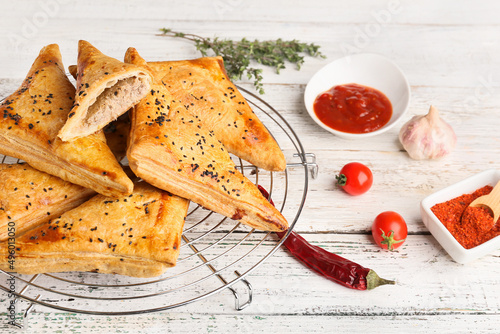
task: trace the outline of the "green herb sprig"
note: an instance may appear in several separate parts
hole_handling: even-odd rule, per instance
[[[215,38],[205,38],[197,35],[173,31],[162,27],[160,36],[176,37],[186,39],[194,42],[196,48],[204,56],[210,56],[210,51],[215,55],[219,55],[223,58],[226,71],[229,77],[234,80],[240,80],[245,73],[249,80],[253,78],[255,88],[260,94],[264,94],[262,79],[262,69],[250,66],[253,60],[263,65],[274,67],[278,75],[281,69],[285,69],[285,61],[295,64],[298,71],[304,62],[304,55],[308,55],[314,57],[325,57],[319,51],[319,45],[303,43],[296,40],[286,41],[279,39],[272,41],[250,41],[244,38],[239,41]]]

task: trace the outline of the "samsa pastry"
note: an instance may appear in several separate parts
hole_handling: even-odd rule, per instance
[[[96,193],[92,190],[76,185],[35,169],[26,164],[2,164],[0,166],[0,241],[5,240],[9,237],[13,238],[18,237],[27,231],[38,226],[63,213],[80,205]]]
[[[126,112],[149,92],[151,78],[149,74],[140,68],[131,64],[126,64],[116,59],[105,55],[88,42],[80,40],[78,48],[77,75],[76,73],[77,86],[76,97],[72,109],[68,115],[66,123],[60,131],[59,136],[62,140],[66,141],[87,136],[100,130]]]
[[[218,138],[217,134],[205,125],[201,116],[190,113],[182,102],[177,100],[157,77],[152,85],[150,93],[134,107],[131,113],[131,130],[127,155],[131,169],[140,178],[155,186],[192,201],[204,207],[260,230],[273,231],[282,231],[288,229],[288,223],[279,211],[264,198],[256,186],[238,171],[229,154]],[[143,66],[147,70],[147,65],[134,48],[129,48],[125,60]]]
[[[286,163],[283,153],[275,140],[254,112],[248,103],[228,77],[221,57],[206,57],[192,60],[156,62],[149,62],[148,65],[157,78],[161,80],[172,95],[172,99],[181,104],[188,115],[202,119],[207,129],[212,130],[228,151],[258,167],[271,171],[283,171],[286,167]]]
[[[100,131],[94,134],[68,142],[64,142],[56,136],[63,126],[73,104],[75,96],[75,89],[65,74],[60,53],[56,43],[43,48],[31,68],[26,78],[19,89],[3,101],[0,106],[0,140],[0,153],[25,161],[33,167],[37,169],[105,195],[118,196],[131,193],[134,185],[124,172],[107,145],[104,134]]]
[[[106,137],[107,144],[119,162],[126,156],[128,134],[130,130],[130,120],[127,112],[113,121],[105,126],[103,130]],[[68,68],[69,73],[70,73],[76,81],[77,78],[77,65],[70,65]]]
[[[73,271],[89,271],[110,274],[117,274],[138,277],[152,277],[162,275],[166,269],[175,265],[179,254],[183,226],[189,203],[188,201],[155,188],[142,181],[135,185],[133,194],[116,199],[98,195],[74,209],[67,212],[43,225],[26,233],[15,241],[15,260],[12,265],[8,263],[8,242],[0,242],[0,269],[21,274],[30,274]]]

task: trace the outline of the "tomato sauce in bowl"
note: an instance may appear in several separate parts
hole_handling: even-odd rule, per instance
[[[372,132],[379,129],[389,122],[392,116],[392,105],[389,99],[381,92],[373,88],[353,83],[350,84],[338,85],[318,95],[315,100],[313,106],[314,112],[320,121],[329,127],[335,130],[355,134]]]

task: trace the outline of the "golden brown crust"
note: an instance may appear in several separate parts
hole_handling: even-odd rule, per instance
[[[0,164],[0,242],[10,237],[15,238],[27,231],[65,212],[78,206],[95,194],[93,190],[72,184],[57,177],[38,171],[26,164]]]
[[[151,75],[138,67],[130,64],[126,64],[116,59],[105,55],[88,42],[80,40],[78,45],[77,84],[76,98],[72,109],[68,116],[66,123],[59,132],[59,137],[65,141],[71,140],[89,135],[101,129],[124,113],[140,100],[149,90]],[[69,71],[74,73],[74,67]]]
[[[199,116],[188,113],[182,102],[176,100],[161,82],[155,81],[149,94],[135,106],[131,114],[131,130],[127,155],[130,166],[134,173],[148,182],[160,188],[193,201],[211,210],[240,221],[257,229],[271,231],[282,231],[288,228],[286,220],[261,194],[255,185],[238,171],[226,150],[214,132],[205,128],[204,120]],[[141,65],[145,64],[135,50],[130,47],[126,59]]]
[[[108,146],[118,161],[121,161],[126,155],[127,144],[128,134],[130,130],[130,120],[127,112],[117,119],[107,125],[104,129],[104,133],[106,137],[106,141]],[[77,65],[71,65],[67,67],[69,72],[73,77],[75,79],[77,79]]]
[[[149,277],[161,275],[166,268],[175,265],[180,249],[182,230],[189,203],[188,201],[155,188],[144,182],[136,183],[133,195],[116,199],[98,195],[78,207],[16,239],[15,244],[15,258],[12,269],[8,261],[8,246],[6,242],[0,243],[0,269],[25,274],[68,271],[93,271],[103,273],[112,273],[137,277]]]
[[[61,56],[57,44],[52,44],[42,49],[21,86],[17,91],[5,99],[0,106],[0,139],[0,153],[24,160],[37,169],[59,177],[65,180],[94,190],[102,194],[116,196],[123,194],[129,194],[132,190],[133,184],[123,171],[106,144],[106,140],[102,132],[70,142],[62,142],[57,136],[73,104],[75,93],[75,88],[69,81],[63,69]]]
[[[228,151],[257,166],[272,171],[283,171],[286,167],[286,162],[283,153],[274,139],[252,110],[248,103],[228,77],[225,71],[222,57],[207,57],[191,60],[156,62],[147,62],[156,77],[161,79],[175,100],[186,106],[191,115],[198,115],[210,129],[214,131]]]

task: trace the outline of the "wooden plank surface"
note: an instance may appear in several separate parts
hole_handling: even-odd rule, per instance
[[[320,172],[317,179],[310,180],[306,203],[295,228],[311,242],[374,269],[383,277],[397,279],[397,285],[380,287],[370,292],[351,291],[326,280],[307,270],[284,250],[279,250],[247,277],[254,290],[253,303],[242,311],[234,310],[234,296],[227,290],[192,304],[161,312],[129,316],[98,316],[64,312],[38,306],[29,317],[29,333],[156,333],[173,332],[216,333],[327,333],[331,332],[422,333],[497,333],[500,322],[500,286],[499,251],[466,265],[456,264],[428,232],[420,217],[419,202],[433,192],[485,169],[499,168],[500,144],[500,82],[499,3],[494,1],[325,1],[262,1],[218,0],[211,2],[175,1],[91,1],[43,0],[36,2],[2,0],[0,4],[1,17],[0,24],[0,97],[4,97],[17,88],[41,47],[50,43],[59,43],[66,66],[76,62],[77,40],[86,39],[111,56],[121,59],[127,47],[134,45],[147,60],[196,58],[199,54],[190,42],[157,36],[159,28],[166,27],[210,37],[273,39],[282,38],[318,43],[327,59],[308,58],[299,72],[291,65],[279,75],[268,69],[264,70],[264,99],[283,115],[299,137],[306,151],[316,154]],[[430,103],[438,107],[443,118],[454,127],[458,138],[457,149],[445,159],[433,161],[410,160],[397,138],[401,123],[389,132],[371,139],[351,141],[338,138],[323,130],[310,119],[303,105],[303,93],[308,79],[328,62],[345,55],[359,52],[371,52],[386,55],[397,63],[408,77],[412,90],[410,109],[404,120],[427,111]],[[410,235],[404,246],[396,252],[381,251],[373,244],[369,232],[374,216],[385,210],[398,211],[407,220]],[[356,199],[335,188],[334,175],[349,161],[363,161],[374,171],[375,183],[370,192]],[[255,264],[275,245],[269,239],[246,259]],[[0,296],[0,316],[6,317],[7,296],[2,292]],[[290,177],[291,188],[300,188],[302,177]],[[241,282],[234,285],[244,300],[247,291]],[[0,332],[12,332],[6,321],[0,321]],[[284,145],[284,153],[292,161],[293,147]],[[239,84],[248,89],[253,87],[244,78]],[[138,300],[132,306],[142,308],[144,301]],[[230,261],[239,254],[230,254],[224,260]]]

